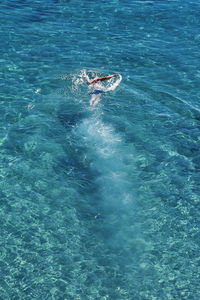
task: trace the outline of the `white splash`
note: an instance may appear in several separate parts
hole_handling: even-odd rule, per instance
[[[122,79],[122,77],[120,74],[118,78],[116,77],[114,77],[118,79],[117,80],[113,78],[109,80],[107,85],[104,89],[104,92],[113,91],[116,89],[116,88],[120,83]]]

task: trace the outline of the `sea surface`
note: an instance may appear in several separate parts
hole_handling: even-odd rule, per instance
[[[108,1],[64,0],[10,0],[0,2],[0,114],[0,300],[52,300],[200,300],[200,150],[200,2],[189,0],[112,0]],[[90,78],[112,74],[121,74],[122,80],[115,89],[102,94],[100,103],[93,108],[89,104],[90,97],[82,69],[86,69]],[[110,86],[114,85],[114,79],[104,83]]]

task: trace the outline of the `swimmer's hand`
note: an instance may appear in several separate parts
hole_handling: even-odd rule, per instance
[[[91,84],[92,82],[92,80],[90,80],[86,72],[88,70],[84,69],[83,70],[83,74],[88,84]]]

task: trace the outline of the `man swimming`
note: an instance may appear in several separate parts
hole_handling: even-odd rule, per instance
[[[104,88],[101,84],[100,82],[119,76],[119,74],[107,75],[109,76],[102,77],[98,77],[93,79],[89,79],[88,75],[86,73],[86,69],[83,70],[88,86],[89,92],[89,93],[91,96],[90,102],[90,106],[95,106],[100,100],[101,95],[103,92]]]

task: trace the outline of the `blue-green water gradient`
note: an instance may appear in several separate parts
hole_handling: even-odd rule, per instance
[[[200,2],[188,0],[144,1],[112,0],[108,1],[52,0],[12,0],[0,2],[0,47],[1,51],[0,62],[0,196],[0,300],[32,299],[99,300],[149,300],[200,299],[200,242],[199,233],[200,211],[200,158],[199,153],[200,137],[200,71],[199,67],[200,25]],[[100,102],[93,110],[89,106],[89,95],[83,77],[83,68],[88,70],[90,76],[102,76],[119,72],[124,78],[115,90],[103,94]]]

